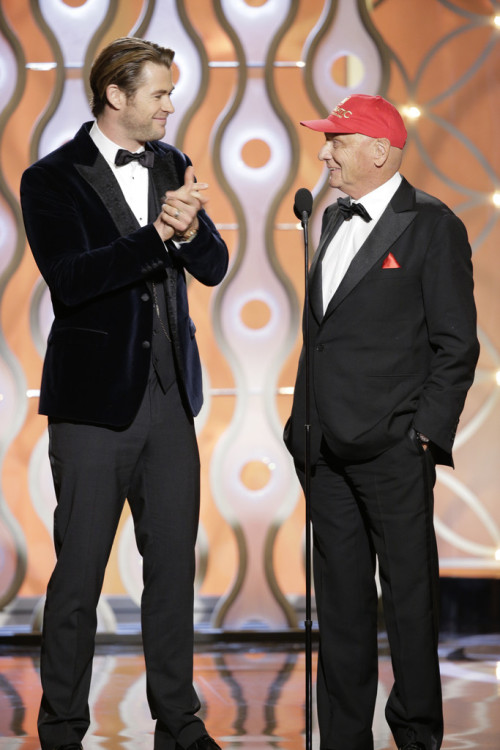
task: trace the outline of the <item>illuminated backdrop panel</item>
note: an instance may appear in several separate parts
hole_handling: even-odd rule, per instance
[[[500,441],[499,222],[500,208],[498,110],[500,9],[497,2],[454,0],[178,0],[3,0],[0,5],[0,588],[0,624],[8,627],[15,612],[26,609],[26,628],[39,629],[45,587],[53,565],[51,531],[54,497],[48,463],[45,418],[37,416],[37,393],[45,344],[52,317],[49,296],[26,245],[18,199],[19,181],[25,166],[72,137],[82,122],[91,119],[87,78],[94,54],[117,36],[138,35],[175,49],[175,114],[169,120],[166,138],[191,156],[199,179],[210,183],[209,211],[230,247],[231,263],[227,279],[215,290],[190,285],[190,304],[197,327],[204,372],[205,404],[197,422],[202,462],[202,516],[197,551],[197,625],[231,629],[295,627],[300,622],[304,588],[304,509],[301,494],[280,435],[289,410],[300,344],[300,321],[303,292],[303,240],[292,209],[295,190],[308,186],[314,197],[310,244],[317,244],[323,209],[336,198],[317,156],[322,137],[299,126],[299,120],[326,115],[333,105],[353,92],[381,93],[401,109],[410,133],[402,171],[410,182],[447,202],[465,221],[473,247],[482,354],[457,437],[455,471],[439,468],[435,517],[443,575],[498,577],[500,571],[499,450]],[[124,514],[109,566],[99,612],[99,629],[117,630],[116,601],[140,602],[141,570],[129,514]]]

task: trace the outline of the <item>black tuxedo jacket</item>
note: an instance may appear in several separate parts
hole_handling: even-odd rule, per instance
[[[304,313],[309,316],[310,344],[311,461],[316,462],[323,437],[333,453],[342,459],[357,460],[372,457],[392,446],[412,427],[431,439],[438,462],[452,465],[452,445],[467,392],[472,382],[479,351],[477,336],[470,246],[464,225],[452,211],[435,198],[415,189],[404,178],[386,210],[355,257],[323,316],[321,285],[321,260],[342,219],[336,204],[329,206],[324,213],[321,240],[310,269],[310,306]],[[285,428],[285,442],[299,466],[304,465],[305,443],[305,358],[303,349],[300,357],[291,417]]]
[[[191,413],[196,416],[202,404],[201,370],[193,323],[189,317],[185,270],[205,285],[215,285],[221,281],[227,269],[228,257],[226,246],[206,213],[200,210],[198,236],[178,248],[171,242],[167,243],[168,253],[153,224],[141,228],[123,196],[115,177],[89,135],[91,123],[86,123],[74,138],[27,169],[21,180],[21,200],[27,236],[38,267],[50,290],[55,317],[49,336],[43,370],[39,412],[52,417],[122,427],[131,423],[141,402],[150,369],[153,307],[146,282],[154,280],[165,282],[166,298],[179,382]],[[182,186],[189,159],[175,148],[159,141],[145,145],[156,154],[150,181],[150,192],[158,207],[164,191]]]

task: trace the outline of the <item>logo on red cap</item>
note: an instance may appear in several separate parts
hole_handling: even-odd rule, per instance
[[[351,117],[353,113],[349,110],[342,108],[341,105],[348,101],[350,97],[347,97],[339,103],[330,114],[331,117],[333,115],[347,119]]]

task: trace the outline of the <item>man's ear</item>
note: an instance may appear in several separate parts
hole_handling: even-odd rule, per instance
[[[391,146],[390,141],[386,138],[376,138],[374,146],[374,162],[377,167],[382,167],[386,162],[389,157]]]
[[[120,110],[124,105],[126,98],[125,93],[115,84],[110,84],[106,89],[106,98],[108,103],[112,108],[116,110]]]

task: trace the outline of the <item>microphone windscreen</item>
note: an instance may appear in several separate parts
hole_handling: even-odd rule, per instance
[[[301,188],[296,192],[295,197],[294,207],[293,209],[296,217],[301,220],[303,219],[303,213],[306,212],[308,218],[311,215],[313,202],[312,194],[307,188]]]

